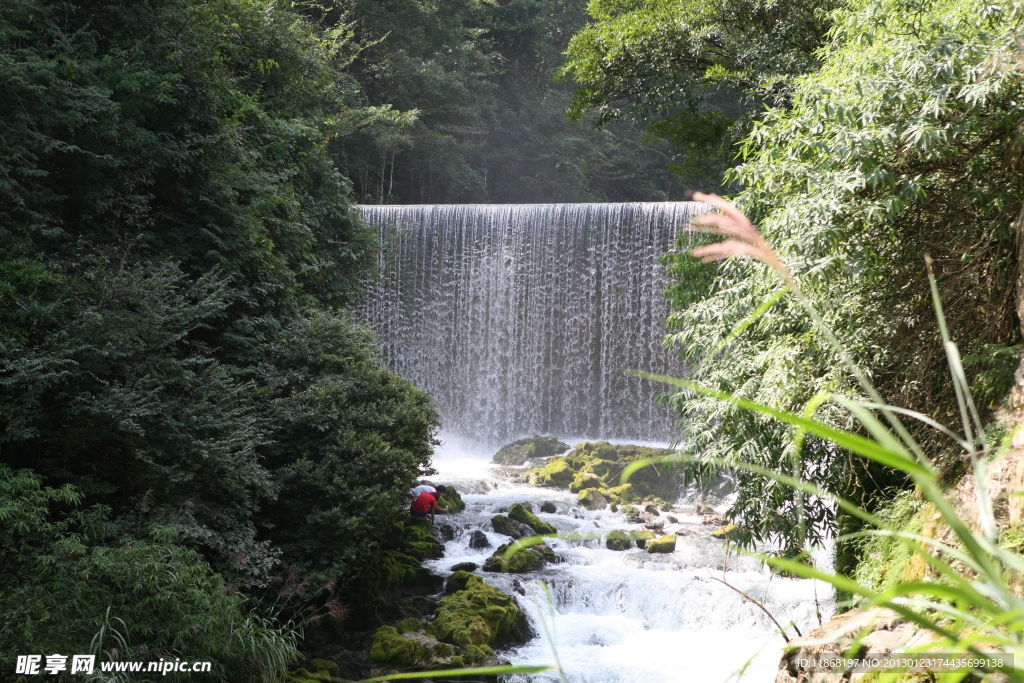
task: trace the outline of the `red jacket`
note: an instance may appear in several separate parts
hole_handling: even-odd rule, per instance
[[[410,509],[412,512],[426,514],[430,512],[432,508],[437,506],[437,498],[432,494],[428,492],[424,492],[419,495],[411,505]]]

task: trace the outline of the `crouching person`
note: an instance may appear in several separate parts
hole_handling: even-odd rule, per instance
[[[434,523],[436,513],[448,514],[449,510],[438,505],[438,498],[447,490],[445,486],[440,485],[436,487],[436,494],[426,491],[420,492],[410,506],[410,513],[416,519],[430,519],[430,524]]]

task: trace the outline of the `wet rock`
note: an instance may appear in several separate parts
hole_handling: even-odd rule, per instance
[[[715,514],[715,510],[710,505],[702,504],[697,504],[694,509],[693,514],[698,515]]]
[[[555,513],[557,510],[555,503],[550,501],[544,501],[540,507],[540,511],[544,513]]]
[[[656,532],[663,530],[665,522],[661,521],[657,521],[655,522],[651,522],[644,525],[645,528]]]
[[[695,536],[696,532],[690,529],[683,527],[679,527],[674,533],[678,536],[682,537]]]
[[[491,544],[483,530],[475,529],[470,536],[469,545],[471,548],[478,549],[490,547]]]
[[[723,515],[715,514],[706,514],[702,516],[701,523],[707,525],[722,526],[728,524],[728,520]]]
[[[666,515],[666,520],[670,523],[674,524],[678,524],[680,522],[679,521],[675,516],[671,515]]]
[[[608,499],[599,489],[593,488],[589,488],[580,493],[578,501],[580,505],[587,509],[593,510],[607,508],[609,503]]]
[[[586,489],[593,488],[607,488],[606,484],[597,474],[591,473],[580,473],[575,476],[573,480],[569,485],[570,492],[574,493],[578,493]]]
[[[648,541],[652,540],[657,537],[654,532],[649,530],[632,530],[630,535],[637,547],[643,549]]]
[[[472,572],[476,571],[480,567],[476,563],[470,562],[463,562],[452,566],[450,569],[454,572],[459,571]]]
[[[604,488],[619,484],[621,474],[629,464],[643,460],[663,458],[675,451],[631,445],[613,445],[606,442],[586,442],[578,445],[566,456],[553,457],[546,465],[527,471],[528,481],[537,485],[561,488],[571,487],[574,493],[586,488]],[[674,468],[663,464],[656,467],[644,467],[634,472],[630,481],[636,495],[648,498],[660,496],[674,498],[678,495],[679,478]],[[596,484],[595,477],[600,480],[601,485]]]
[[[449,510],[451,512],[465,511],[466,505],[462,499],[460,493],[456,490],[454,486],[448,485],[445,492],[438,497],[438,505]]]
[[[734,541],[739,540],[742,530],[735,524],[729,523],[715,530],[711,533],[712,537],[724,540]]]
[[[522,582],[515,578],[512,583],[513,590],[520,595],[525,596],[526,594],[526,590]]]
[[[616,502],[621,502],[628,503],[632,501],[635,495],[634,486],[630,483],[610,488],[604,492]]]
[[[660,516],[660,512],[659,512],[658,508],[653,505],[646,505],[643,511],[654,516]]]
[[[506,465],[519,466],[524,465],[528,459],[550,457],[569,450],[570,446],[552,437],[535,436],[528,438],[520,439],[504,446],[493,456],[493,462]]]
[[[495,532],[517,539],[534,535],[532,529],[525,524],[502,515],[498,515],[490,519]]]
[[[453,540],[456,534],[456,531],[454,527],[447,523],[438,523],[440,524],[435,524],[432,530],[434,535],[441,541],[448,541]]]
[[[639,510],[635,507],[631,505],[623,505],[620,509],[625,518],[628,523],[633,524],[642,523],[643,519]]]
[[[671,553],[675,551],[677,535],[667,535],[649,540],[645,543],[645,550],[649,553]]]
[[[616,551],[624,551],[630,549],[633,545],[633,541],[628,534],[622,531],[617,530],[609,533],[605,542],[607,548]]]
[[[528,548],[520,549],[509,557],[504,556],[509,547],[508,543],[496,548],[496,552],[484,561],[483,571],[494,572],[523,573],[541,570],[547,562],[557,562],[558,558],[550,548],[542,544]]]
[[[542,521],[535,515],[531,512],[527,510],[523,504],[516,504],[511,506],[508,512],[508,517],[513,520],[527,525],[537,534],[552,534],[557,533],[557,529],[552,525]]]

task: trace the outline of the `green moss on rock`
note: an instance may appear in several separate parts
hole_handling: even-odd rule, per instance
[[[729,523],[712,531],[711,536],[721,540],[736,541],[741,540],[742,533],[742,529],[733,523]]]
[[[528,460],[532,458],[548,457],[556,455],[570,449],[569,445],[562,442],[552,437],[536,436],[528,438],[520,439],[504,446],[493,456],[493,461],[497,463],[516,466],[523,465]]]
[[[422,624],[418,618],[411,617],[401,621],[396,628],[400,634],[417,631],[422,628]]]
[[[431,658],[430,649],[416,641],[403,637],[396,628],[389,626],[382,626],[374,634],[371,640],[371,650],[370,659],[378,664],[394,667],[410,667],[423,664]]]
[[[575,477],[569,486],[570,493],[578,493],[584,489],[595,488],[607,488],[607,484],[595,473],[579,473]]]
[[[616,502],[627,503],[631,502],[635,496],[634,488],[631,482],[623,485],[610,488],[604,492],[608,495]]]
[[[676,535],[667,535],[661,537],[648,540],[645,545],[645,550],[649,553],[671,553],[675,550],[677,538]]]
[[[581,506],[590,510],[603,509],[608,507],[609,502],[608,498],[600,489],[590,488],[582,491],[579,495],[578,501]]]
[[[546,466],[531,470],[527,473],[529,480],[537,485],[567,488],[575,492],[592,487],[619,487],[621,474],[629,464],[650,458],[659,458],[675,453],[671,450],[629,445],[613,445],[606,442],[586,442],[578,445],[566,456],[553,458]],[[627,498],[641,497],[650,499],[665,498],[675,500],[678,494],[679,479],[673,467],[662,463],[657,466],[641,468],[633,473],[629,483],[634,487]],[[596,483],[595,479],[600,480],[601,484]],[[623,496],[623,503],[628,499]]]
[[[647,542],[656,538],[656,535],[653,531],[644,529],[645,530],[634,530],[630,531],[630,536],[635,543],[637,547],[643,549]]]
[[[624,551],[632,548],[633,542],[629,535],[623,531],[615,530],[608,534],[605,541],[606,547],[611,550],[618,551]]]
[[[483,563],[483,570],[491,572],[522,573],[541,570],[546,561],[552,561],[554,553],[547,546],[541,545],[520,549],[506,560],[505,554],[511,545],[505,544],[498,547],[495,552]]]
[[[469,653],[469,646],[485,646],[510,634],[514,628],[518,615],[518,609],[511,597],[486,584],[477,575],[468,575],[464,589],[442,599],[436,613],[436,617],[428,629],[428,633],[435,636],[438,640],[465,648],[461,657],[467,660],[475,656]]]
[[[462,499],[461,495],[454,486],[447,485],[444,493],[439,496],[438,501],[439,506],[449,510],[451,512],[465,511],[466,505]]]
[[[528,472],[529,479],[538,486],[544,486],[558,488],[565,488],[571,483],[575,476],[573,468],[566,462],[564,458],[553,458],[548,464],[540,468],[536,468]]]
[[[511,506],[508,512],[508,517],[513,520],[526,524],[538,534],[552,534],[557,533],[557,529],[552,525],[542,521],[534,514],[526,509],[522,504],[517,503]]]
[[[317,658],[313,658],[310,663],[313,668],[319,672],[322,671],[327,673],[331,676],[339,676],[339,666],[335,662]]]

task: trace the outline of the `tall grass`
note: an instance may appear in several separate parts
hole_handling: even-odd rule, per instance
[[[696,194],[694,198],[708,203],[721,211],[696,218],[698,229],[725,235],[727,240],[695,249],[692,254],[707,262],[739,256],[753,257],[771,266],[860,384],[865,394],[860,398],[821,393],[812,400],[802,415],[762,405],[682,379],[644,373],[635,374],[726,402],[791,425],[800,440],[805,433],[817,436],[861,457],[908,475],[922,499],[931,505],[952,536],[951,542],[894,528],[857,505],[799,479],[744,463],[727,464],[780,481],[805,494],[824,497],[865,523],[868,530],[840,537],[844,540],[867,536],[887,536],[902,544],[931,570],[932,578],[901,582],[881,590],[842,575],[823,572],[796,559],[766,556],[765,562],[798,576],[826,581],[842,592],[859,597],[863,605],[886,607],[932,635],[931,641],[915,650],[947,653],[1024,655],[1024,602],[1019,594],[1024,583],[1024,558],[1001,545],[986,481],[986,457],[993,449],[970,393],[959,352],[949,335],[930,260],[926,261],[933,299],[962,423],[954,430],[925,415],[886,404],[868,378],[801,289],[796,279],[748,220],[734,205],[715,195]],[[900,418],[916,419],[954,439],[971,465],[977,504],[977,519],[964,519],[940,484],[936,470]],[[834,428],[812,418],[816,409],[827,402],[847,410],[863,428],[863,434]],[[1000,667],[1000,680],[1024,681],[1024,661]],[[621,474],[623,483],[636,470],[663,458],[633,465]],[[945,680],[963,680],[971,672],[945,674]],[[898,680],[900,672],[885,672],[877,680]]]

